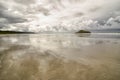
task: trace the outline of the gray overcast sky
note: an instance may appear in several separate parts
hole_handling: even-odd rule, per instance
[[[13,30],[35,31],[70,31],[85,28],[96,28],[100,27],[101,28],[106,27],[110,28],[109,27],[115,28],[113,27],[119,27],[120,21],[120,0],[0,0],[0,29]]]

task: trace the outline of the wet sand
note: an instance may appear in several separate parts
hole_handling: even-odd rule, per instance
[[[80,35],[72,34],[28,34],[24,35],[18,34],[9,34],[7,35],[0,35],[0,80],[119,80],[120,78],[120,39],[117,37],[108,37],[110,38],[105,37],[101,37],[97,36],[97,39],[93,34],[94,37],[86,36],[84,37],[82,33],[82,38]]]

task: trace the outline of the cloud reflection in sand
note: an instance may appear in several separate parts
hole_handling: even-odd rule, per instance
[[[0,80],[97,80],[118,80],[120,77],[119,78],[120,72],[120,45],[120,40],[118,39],[100,39],[90,38],[78,37],[74,35],[64,34],[66,35],[56,34],[52,34],[46,35],[48,34],[44,34],[40,35],[6,35],[0,36]]]

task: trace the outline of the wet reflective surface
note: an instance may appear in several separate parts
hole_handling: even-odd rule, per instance
[[[8,35],[10,34],[6,35],[0,35],[0,80],[119,80],[120,78],[120,36],[119,34],[115,35],[110,35],[114,37],[109,37],[107,39],[107,36],[111,36],[106,34],[103,38],[103,33],[101,38],[98,34],[96,38],[94,33],[88,36],[88,35],[84,37],[83,33],[81,38],[80,34],[70,34],[29,34],[27,35],[16,34]]]

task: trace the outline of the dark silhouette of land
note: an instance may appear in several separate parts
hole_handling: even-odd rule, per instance
[[[89,31],[85,30],[81,30],[79,31],[75,33],[92,33]]]
[[[0,34],[33,34],[35,32],[28,32],[16,31],[1,31],[0,29]]]

